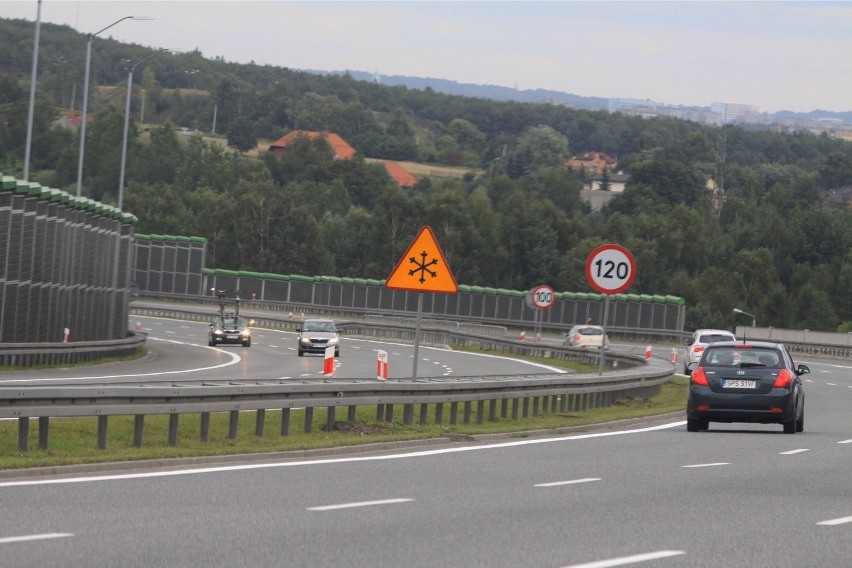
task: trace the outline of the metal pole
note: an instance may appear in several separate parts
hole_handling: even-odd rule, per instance
[[[414,355],[412,376],[412,380],[417,380],[417,371],[419,352],[419,345],[421,322],[423,299],[423,293],[418,291],[418,300],[416,322],[414,345]]]
[[[90,67],[93,34],[88,34],[84,78],[83,103],[81,118],[79,151],[78,156],[78,167],[76,193],[76,197],[81,197],[83,168],[86,128],[86,117],[87,113]]]
[[[604,347],[606,343],[606,339],[607,335],[606,329],[608,317],[609,305],[609,294],[605,295],[604,311],[602,324],[604,336],[601,346],[600,351],[599,371],[599,375],[602,375],[604,367],[605,357],[605,351]]]
[[[34,43],[33,60],[31,73],[31,77],[27,132],[23,175],[24,181],[29,181],[29,167],[31,154],[32,134],[34,115],[34,110],[39,48],[40,39],[41,9],[42,0],[38,0],[37,14]]]
[[[120,211],[123,205],[123,195],[125,175],[129,122],[129,117],[131,97],[132,79],[134,66],[132,66],[128,72],[126,102],[124,121],[123,141],[120,171],[120,181],[118,193],[117,206]]]

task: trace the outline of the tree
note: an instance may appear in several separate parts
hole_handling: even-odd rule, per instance
[[[228,146],[233,147],[242,152],[246,152],[253,149],[257,146],[257,138],[254,133],[253,128],[253,122],[246,118],[240,117],[233,121],[227,131],[227,140]]]
[[[568,157],[568,138],[555,131],[552,127],[545,125],[540,125],[528,128],[520,138],[516,150],[516,154],[524,156],[528,165],[532,168],[549,165],[554,166],[561,166]]]

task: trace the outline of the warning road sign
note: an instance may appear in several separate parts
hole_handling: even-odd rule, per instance
[[[459,288],[430,227],[424,226],[420,231],[395,267],[385,284],[387,288],[423,292],[457,293]]]

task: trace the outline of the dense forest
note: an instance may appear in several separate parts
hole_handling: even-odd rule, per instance
[[[205,59],[201,53],[156,53],[156,49],[94,37],[83,195],[115,205],[117,198],[128,67],[154,55],[134,71],[124,208],[139,218],[137,232],[207,237],[209,267],[277,273],[385,279],[420,227],[431,225],[459,283],[523,290],[543,282],[563,291],[589,291],[583,268],[588,253],[603,242],[621,243],[637,258],[638,276],[630,292],[681,296],[687,300],[687,328],[733,326],[735,306],[756,315],[759,326],[852,331],[852,212],[821,200],[822,192],[852,184],[852,143],[804,132],[783,133],[731,125],[715,128],[675,119],[647,119],[547,104],[500,102],[359,81],[349,76],[323,76],[280,68]],[[29,180],[75,193],[79,139],[78,129],[61,127],[59,118],[80,107],[86,36],[67,27],[42,24]],[[0,20],[0,173],[22,177],[34,28],[32,21]],[[615,195],[601,211],[593,211],[580,197],[587,173],[564,168],[567,158],[588,150],[608,153],[630,177],[624,192]],[[371,157],[463,168],[463,178],[424,176],[411,188],[400,188]],[[353,160],[336,160],[326,141],[301,138],[281,158],[265,151],[271,141],[294,129],[334,131],[359,152]],[[724,202],[714,205],[704,183],[711,174],[725,190]]]

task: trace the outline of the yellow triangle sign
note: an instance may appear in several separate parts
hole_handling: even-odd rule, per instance
[[[424,226],[420,231],[395,267],[385,284],[386,288],[422,292],[457,293],[458,287],[451,271],[430,227]]]

